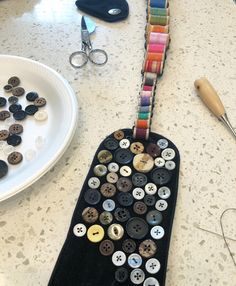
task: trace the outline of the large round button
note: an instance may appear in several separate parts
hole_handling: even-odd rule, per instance
[[[144,203],[148,206],[154,206],[156,201],[155,197],[152,195],[145,195],[144,199]]]
[[[97,190],[93,189],[90,189],[86,191],[84,197],[85,201],[89,204],[91,205],[95,205],[100,201],[101,197],[101,195]]]
[[[122,267],[121,267],[117,269],[115,273],[115,280],[120,283],[124,283],[128,278],[128,272],[126,268]]]
[[[143,270],[142,270],[138,268],[139,269],[135,269],[131,272],[130,277],[131,282],[135,284],[136,285],[142,284],[145,278],[145,274],[144,274]]]
[[[126,221],[130,218],[130,214],[128,210],[124,208],[117,208],[114,213],[114,215],[117,221],[121,222],[125,222]]]
[[[93,223],[97,221],[98,217],[98,212],[95,208],[91,207],[88,207],[84,209],[82,213],[82,216],[85,222],[89,223]]]
[[[172,160],[175,156],[175,151],[171,148],[166,148],[166,149],[162,151],[161,156],[166,160]]]
[[[152,277],[147,278],[144,282],[143,285],[144,286],[160,286],[160,285],[156,278]]]
[[[143,152],[144,150],[144,145],[140,142],[135,142],[131,144],[130,148],[131,152],[135,154],[139,154]]]
[[[116,192],[116,188],[113,184],[109,183],[105,183],[101,186],[100,191],[104,197],[110,198],[110,197],[114,196]]]
[[[141,218],[137,217],[133,217],[127,222],[126,227],[127,234],[132,238],[136,239],[140,239],[144,238],[147,234],[149,229],[147,223]]]
[[[99,249],[102,255],[106,256],[110,256],[114,251],[114,245],[112,241],[108,240],[103,240],[105,241],[102,241],[99,247]]]
[[[157,240],[162,238],[163,237],[165,233],[163,227],[159,226],[155,226],[151,229],[150,233],[152,237],[152,238],[157,239]]]
[[[123,248],[124,252],[129,253],[129,254],[134,252],[136,248],[136,244],[134,240],[130,239],[125,239],[127,240],[123,241],[122,246],[122,250]]]
[[[111,213],[107,211],[105,211],[101,213],[99,217],[100,222],[104,225],[107,225],[111,223],[113,219],[113,217]]]
[[[167,140],[163,138],[164,139],[160,139],[157,141],[157,145],[162,149],[164,149],[168,147],[168,141]]]
[[[154,161],[152,157],[149,154],[145,153],[141,153],[143,154],[138,154],[134,157],[133,164],[134,168],[139,172],[143,173],[147,173],[152,170],[152,169],[154,165]]]
[[[141,188],[138,187],[134,189],[132,193],[134,198],[137,200],[140,200],[144,198],[145,194],[144,190]]]
[[[157,189],[156,185],[152,183],[149,183],[145,185],[145,192],[149,195],[154,195],[156,193]]]
[[[114,173],[118,172],[119,168],[119,165],[117,163],[113,162],[111,162],[110,164],[109,162],[108,168],[109,172],[116,172]]]
[[[170,189],[168,187],[164,186],[158,189],[158,194],[161,199],[168,199],[170,197],[171,193]]]
[[[78,224],[76,224],[73,229],[73,231],[74,235],[78,237],[82,237],[86,234],[86,230],[87,230],[85,225],[80,223]]]
[[[147,148],[146,150],[149,155],[155,158],[156,157],[160,155],[161,151],[160,147],[157,145],[153,143],[150,143],[147,147]]]
[[[132,177],[132,183],[135,184],[133,185],[137,187],[141,187],[143,186],[147,183],[147,179],[146,175],[145,175],[141,173],[135,173]]]
[[[108,235],[111,239],[116,241],[121,239],[122,238],[124,234],[124,230],[122,226],[119,224],[113,224],[109,226],[108,231]]]
[[[128,259],[128,263],[131,268],[139,268],[142,264],[142,259],[140,255],[136,253],[131,253],[133,254],[129,255]]]
[[[110,172],[112,173],[108,173],[106,177],[107,182],[110,183],[114,184],[115,183],[118,181],[118,175],[114,172]]]
[[[113,253],[112,257],[112,261],[115,266],[122,266],[126,261],[126,256],[124,252],[120,251],[115,251],[117,252]]]
[[[159,211],[163,211],[167,209],[168,205],[168,203],[164,200],[158,200],[156,203],[155,208]]]
[[[135,202],[133,208],[134,212],[137,214],[141,215],[146,213],[147,211],[147,207],[145,203],[138,201],[139,202]]]
[[[159,261],[155,258],[151,258],[146,262],[145,267],[148,273],[152,274],[156,274],[160,269],[161,266]]]
[[[162,216],[161,212],[160,212],[156,210],[152,210],[148,212],[146,216],[146,219],[149,224],[155,226],[155,225],[159,225],[160,224],[162,220]]]
[[[130,179],[124,177],[120,177],[122,178],[119,178],[116,184],[118,190],[122,192],[126,192],[130,191],[132,187],[132,183]]]
[[[146,239],[148,240],[144,240],[140,245],[139,248],[139,252],[142,257],[149,258],[155,255],[156,251],[157,251],[157,247],[154,241],[150,239]]]
[[[168,183],[171,179],[171,174],[167,169],[161,168],[157,168],[153,170],[151,174],[151,177],[153,181],[156,185],[163,185]]]
[[[106,211],[113,211],[115,208],[115,202],[113,200],[109,199],[108,199],[104,201],[102,207],[103,205],[103,209]]]
[[[123,206],[128,207],[126,206],[131,206],[133,203],[133,198],[131,194],[129,193],[119,193],[117,197],[117,199],[120,205]]]
[[[118,148],[119,146],[119,144],[117,140],[113,138],[109,138],[107,139],[106,139],[104,143],[104,147],[109,150],[114,150]]]
[[[96,177],[91,177],[88,181],[88,186],[92,189],[97,189],[100,185],[100,180]]]
[[[87,232],[87,236],[90,241],[94,243],[100,242],[103,239],[104,235],[104,229],[99,225],[92,225],[88,230]]]
[[[102,150],[98,153],[97,157],[100,163],[102,164],[106,164],[110,162],[111,162],[112,158],[112,155],[110,151],[106,150]]]
[[[122,164],[127,164],[131,162],[133,158],[133,156],[131,152],[128,149],[120,148],[115,151],[115,159],[117,163]]]
[[[94,167],[94,173],[95,175],[101,177],[99,176],[103,176],[106,175],[107,171],[107,167],[105,165],[101,164],[97,165]]]

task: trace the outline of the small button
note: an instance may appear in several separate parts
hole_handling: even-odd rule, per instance
[[[21,137],[19,135],[13,134],[14,135],[10,135],[7,139],[7,143],[10,145],[14,146],[18,146],[22,141]]]
[[[110,212],[106,211],[105,211],[101,213],[99,217],[99,221],[104,225],[108,225],[112,222],[113,218],[112,214]]]
[[[44,110],[40,110],[38,111],[34,114],[34,118],[38,121],[43,121],[47,120],[48,116],[47,112]]]
[[[170,182],[172,176],[170,172],[167,169],[163,168],[157,168],[153,170],[151,174],[152,181],[157,185],[164,185]]]
[[[137,187],[141,187],[143,186],[147,183],[147,179],[146,175],[145,175],[141,173],[135,173],[132,177],[132,183],[135,184],[133,185]]]
[[[34,158],[35,160],[36,155],[36,151],[32,149],[29,149],[25,151],[24,156],[25,158],[28,162],[33,160]]]
[[[90,241],[94,243],[100,242],[103,239],[104,235],[104,229],[99,225],[92,225],[88,230],[87,232],[87,236]]]
[[[92,189],[97,189],[100,185],[100,180],[96,177],[91,177],[88,181],[88,186]]]
[[[168,147],[168,141],[165,139],[160,139],[157,141],[157,145],[162,149],[164,149]]]
[[[156,278],[152,277],[147,278],[144,282],[143,285],[144,286],[160,286],[160,285]]]
[[[129,148],[130,144],[130,141],[127,139],[122,139],[119,143],[120,148],[125,148],[125,149]]]
[[[46,105],[46,103],[47,103],[45,98],[40,97],[36,99],[35,98],[34,105],[38,107],[42,107]]]
[[[163,237],[165,233],[163,227],[159,226],[155,226],[151,229],[150,233],[153,239],[157,239],[157,240],[162,238]]]
[[[148,195],[152,195],[156,194],[157,190],[157,189],[156,185],[152,183],[149,183],[145,185],[145,191]]]
[[[132,183],[130,179],[124,177],[120,177],[122,178],[119,178],[116,184],[118,190],[122,192],[128,192],[130,191],[132,187]]]
[[[112,158],[112,155],[110,151],[106,150],[102,150],[98,153],[97,157],[100,163],[102,164],[106,164],[110,162],[111,162]]]
[[[117,197],[117,199],[120,205],[123,206],[128,207],[126,206],[131,206],[133,203],[133,198],[131,194],[129,193],[119,193]]]
[[[118,172],[119,168],[119,165],[117,163],[113,162],[111,162],[110,164],[109,162],[108,168],[109,172],[116,172],[114,173]]]
[[[146,195],[144,198],[144,203],[148,206],[154,206],[156,201],[155,197],[152,195]]]
[[[27,92],[26,98],[27,100],[33,102],[34,101],[39,97],[37,92],[29,92],[28,94]]]
[[[151,258],[148,260],[147,261],[145,265],[145,267],[148,273],[152,274],[156,274],[160,269],[161,266],[159,261],[155,258]]]
[[[23,131],[23,126],[19,124],[12,124],[9,128],[9,132],[12,134],[21,134]]]
[[[11,92],[13,88],[13,86],[9,84],[8,84],[3,87],[3,88],[5,92]]]
[[[115,202],[113,200],[109,199],[108,199],[104,201],[102,207],[103,205],[103,209],[106,211],[113,211],[115,208]]]
[[[137,155],[138,154],[142,153],[144,150],[144,145],[140,142],[135,142],[131,144],[130,148],[131,152]]]
[[[157,157],[154,162],[155,166],[160,167],[166,166],[165,165],[165,160],[161,157]]]
[[[85,222],[89,223],[93,223],[97,221],[98,217],[98,212],[95,208],[91,207],[88,207],[84,209],[82,213],[82,216]]]
[[[164,186],[158,189],[158,194],[161,199],[168,199],[170,197],[171,193],[170,189],[168,187]]]
[[[159,146],[153,143],[150,143],[147,147],[146,151],[147,151],[148,154],[154,158],[155,158],[161,154],[161,150]]]
[[[14,96],[10,96],[8,99],[9,104],[14,104],[18,102],[19,101],[18,97]]]
[[[115,280],[119,283],[124,283],[128,278],[128,272],[126,268],[122,267],[121,267],[117,269],[115,273]]]
[[[149,229],[147,223],[141,218],[137,217],[133,217],[127,222],[126,227],[127,234],[132,238],[135,239],[143,239],[147,234]]]
[[[107,167],[106,166],[102,164],[99,164],[95,166],[93,170],[95,175],[100,177],[106,175],[107,171]]]
[[[112,172],[110,173],[108,173],[106,177],[107,182],[115,184],[118,180],[118,175],[116,173]]]
[[[13,88],[12,93],[14,96],[19,96],[17,97],[24,95],[25,92],[24,88],[20,87],[15,87],[17,88]]]
[[[91,205],[95,205],[99,203],[97,202],[99,202],[101,198],[101,194],[95,189],[89,189],[88,191],[87,189],[84,195],[84,198],[87,203]]]
[[[0,121],[3,121],[11,116],[10,112],[9,112],[5,110],[4,111],[0,111]]]
[[[126,221],[130,218],[130,214],[128,210],[124,208],[117,208],[114,213],[114,215],[117,221],[121,222],[125,222]]]
[[[2,160],[0,160],[0,179],[7,175],[8,171],[8,166],[6,162]]]
[[[124,252],[129,253],[129,254],[134,252],[136,248],[136,244],[134,240],[130,239],[125,239],[127,240],[123,241],[122,246],[122,250],[123,248]]]
[[[108,240],[103,240],[105,241],[102,241],[99,247],[99,249],[102,255],[107,256],[113,255],[112,254],[114,251],[114,245],[112,241]]]
[[[110,183],[105,183],[101,186],[100,191],[104,197],[109,198],[110,198],[115,195],[116,191],[116,187]]]
[[[6,140],[7,139],[9,135],[9,131],[7,130],[0,130],[0,142],[2,140]]]
[[[167,161],[165,164],[166,169],[170,170],[174,170],[176,166],[175,162],[170,160],[171,161]]]
[[[141,188],[138,187],[134,189],[132,193],[134,198],[137,200],[140,200],[144,198],[145,194],[144,190]]]
[[[119,240],[123,237],[124,233],[124,231],[123,227],[119,224],[114,224],[110,225],[107,232],[110,239],[115,240],[115,241]]]
[[[139,154],[135,155],[133,162],[133,165],[136,170],[142,173],[147,173],[152,170],[152,169],[154,165],[154,161],[152,157],[149,154],[145,153],[141,153],[143,154]]]
[[[138,268],[139,269],[136,269],[132,270],[131,275],[130,273],[130,278],[131,282],[135,284],[136,285],[142,284],[145,278],[145,274],[144,274],[143,270],[142,270]]]
[[[157,247],[154,241],[150,239],[146,239],[148,240],[144,240],[140,245],[139,248],[139,252],[142,257],[149,258],[155,255],[156,251],[157,251]]]
[[[124,149],[120,148],[115,151],[115,159],[117,163],[122,164],[127,164],[129,163],[133,160],[133,156],[131,152],[127,149]]]
[[[158,225],[160,224],[162,220],[162,216],[161,212],[160,212],[156,210],[152,210],[148,212],[146,216],[146,219],[149,225],[154,225],[152,226]]]
[[[137,214],[141,215],[146,213],[147,211],[147,207],[145,203],[138,201],[139,202],[135,202],[133,208],[134,212]]]
[[[8,80],[8,84],[12,86],[13,87],[15,87],[19,85],[20,83],[20,79],[18,77],[14,76],[12,78],[11,76]]]
[[[113,9],[108,10],[108,14],[116,16],[114,15],[117,15],[121,13],[121,9],[117,8],[113,8]]]
[[[128,166],[122,166],[120,169],[120,175],[124,177],[127,177],[131,175],[132,171],[130,167]]]
[[[14,113],[13,114],[14,119],[20,121],[20,120],[24,120],[25,119],[27,115],[25,111],[23,110],[19,110]]]
[[[158,200],[156,203],[155,208],[159,211],[163,211],[167,209],[168,205],[168,203],[164,200]]]
[[[0,97],[0,107],[4,107],[6,105],[7,101],[4,97]]]
[[[25,111],[27,115],[33,115],[38,111],[38,107],[34,105],[28,105],[27,107],[26,105]]]
[[[23,155],[19,152],[15,152],[17,151],[10,153],[8,156],[7,160],[9,164],[14,165],[19,164],[23,159]]]
[[[118,140],[120,140],[124,138],[124,132],[121,130],[117,130],[119,131],[115,131],[114,134],[114,138]]]
[[[18,111],[22,110],[22,106],[20,104],[16,103],[9,106],[9,111],[12,113],[16,113]]]
[[[80,223],[78,224],[76,224],[73,229],[73,232],[75,236],[79,237],[83,237],[86,233],[87,230],[85,225]]]
[[[172,160],[175,156],[175,152],[174,150],[170,148],[166,148],[166,149],[162,151],[161,156],[166,160]]]
[[[115,266],[122,266],[126,261],[126,256],[124,252],[120,251],[115,251],[117,252],[113,253],[112,257],[112,261]]]
[[[117,149],[119,146],[119,144],[117,140],[113,138],[109,138],[105,140],[104,145],[105,148],[112,151]]]
[[[132,268],[139,268],[142,264],[142,258],[139,254],[135,253],[132,253],[128,258],[128,265]]]

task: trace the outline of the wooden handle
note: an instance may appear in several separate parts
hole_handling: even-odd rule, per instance
[[[217,93],[211,84],[207,79],[203,77],[195,81],[194,84],[197,90],[200,97],[207,107],[211,110],[213,114],[219,118],[225,114],[225,110],[223,105]]]

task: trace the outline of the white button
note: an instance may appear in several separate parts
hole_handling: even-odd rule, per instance
[[[149,195],[153,195],[157,192],[157,188],[155,184],[153,183],[149,183],[145,185],[145,192]]]
[[[128,258],[128,262],[129,266],[133,268],[137,268],[141,266],[142,264],[142,259],[140,255],[136,253],[131,254]]]
[[[146,263],[145,267],[147,271],[148,272],[152,274],[155,274],[159,271],[161,266],[159,261],[155,258],[150,258],[152,259],[149,259]]]
[[[156,203],[155,208],[159,211],[163,211],[167,209],[168,205],[168,203],[164,200],[158,200]]]
[[[120,172],[121,176],[126,177],[130,176],[132,172],[131,168],[128,166],[123,166],[120,168]]]
[[[164,150],[163,150],[161,154],[162,157],[166,160],[172,160],[175,156],[175,151],[173,149],[169,148],[168,148]]]
[[[164,149],[168,147],[168,141],[165,139],[161,139],[157,141],[157,145],[162,149]]]
[[[157,157],[154,161],[155,166],[160,167],[166,166],[165,165],[165,160],[163,158],[159,157]]]
[[[145,279],[145,275],[143,271],[140,269],[134,269],[130,274],[130,278],[131,282],[135,284],[135,285],[139,285],[139,284],[143,283],[144,279]]]
[[[118,180],[118,175],[116,173],[112,172],[110,173],[108,173],[106,177],[107,181],[107,182],[112,183],[116,183]]]
[[[124,252],[120,251],[116,251],[112,256],[112,261],[115,266],[122,266],[126,261],[126,256]]]
[[[108,199],[104,201],[103,204],[103,209],[106,211],[113,211],[115,208],[115,202],[113,200],[109,199]]]
[[[143,285],[144,286],[160,286],[160,285],[156,278],[152,277],[147,278],[144,282]]]
[[[113,162],[111,162],[110,164],[109,162],[108,169],[110,172],[118,172],[119,168],[119,165],[117,163]]]
[[[43,121],[47,119],[48,117],[48,116],[47,112],[43,110],[41,110],[37,111],[34,115],[34,118],[38,121]]]
[[[130,141],[127,139],[122,139],[119,143],[119,144],[121,148],[125,148],[125,149],[129,148],[130,144]]]
[[[36,151],[33,149],[28,149],[25,153],[25,157],[26,161],[32,161],[36,156]]]
[[[85,235],[87,230],[85,225],[80,223],[78,224],[76,224],[73,229],[73,232],[75,236],[80,237],[84,236]]]
[[[170,170],[174,170],[176,166],[175,162],[173,161],[167,161],[165,164],[166,169]]]
[[[151,229],[150,233],[152,237],[152,238],[156,239],[160,239],[164,236],[165,232],[163,228],[164,227],[159,226],[155,226]]]
[[[169,188],[165,186],[162,187],[158,189],[158,194],[160,198],[165,199],[169,198],[171,194],[171,192]]]
[[[37,149],[41,149],[45,146],[46,142],[46,139],[42,136],[37,136],[35,139],[35,146]]]
[[[144,190],[141,188],[138,187],[134,189],[132,193],[134,198],[137,200],[140,200],[144,198],[145,194]]]
[[[96,177],[91,177],[88,181],[88,186],[92,189],[97,189],[100,185],[100,180]]]

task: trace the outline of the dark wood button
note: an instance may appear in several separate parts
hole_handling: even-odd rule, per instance
[[[141,256],[145,258],[149,258],[155,255],[156,251],[157,251],[157,247],[154,241],[150,239],[146,239],[148,240],[144,240],[140,245],[139,248],[139,252]]]
[[[147,211],[147,205],[146,207],[145,203],[138,201],[137,203],[136,201],[133,207],[134,212],[137,214],[145,214]]]
[[[114,196],[116,192],[116,188],[113,184],[109,183],[105,183],[101,186],[100,191],[104,197],[109,198]]]
[[[46,105],[47,102],[45,98],[41,97],[39,97],[34,100],[34,105],[38,107],[42,107]]]
[[[102,241],[99,247],[99,249],[102,255],[106,256],[110,256],[114,251],[114,243],[110,240],[106,240]]]
[[[11,116],[10,112],[9,112],[5,110],[3,111],[1,111],[0,114],[0,121],[4,121],[5,119],[10,117]]]
[[[24,88],[20,87],[17,87],[12,90],[12,94],[15,96],[20,96],[24,95],[25,91]]]
[[[88,207],[84,209],[82,213],[82,216],[85,222],[89,223],[93,223],[97,221],[99,215],[97,210],[95,208],[91,207]]]
[[[120,140],[124,138],[124,132],[122,130],[118,130],[114,132],[114,138],[118,140]]]
[[[125,252],[130,254],[134,252],[136,248],[136,244],[134,240],[130,239],[125,239],[127,240],[124,240],[122,244],[122,248],[124,251]]]
[[[15,87],[19,85],[20,83],[20,79],[16,76],[12,76],[14,77],[9,78],[8,83],[10,85],[13,87]]]
[[[150,143],[147,147],[147,149],[146,150],[149,155],[155,158],[159,156],[161,153],[161,148],[157,145],[153,143]]]
[[[13,153],[9,154],[7,159],[9,164],[14,165],[19,164],[23,159],[23,157],[21,153],[19,152],[11,152]]]
[[[12,124],[9,128],[9,132],[12,134],[21,134],[23,131],[23,126],[19,124]]]
[[[9,134],[10,133],[6,130],[0,130],[0,140],[6,140],[8,138]]]

